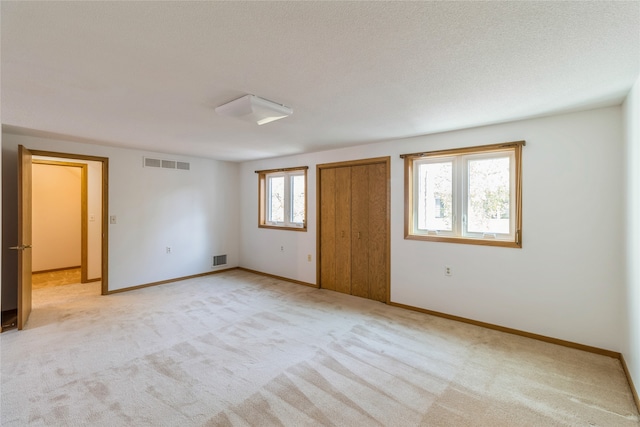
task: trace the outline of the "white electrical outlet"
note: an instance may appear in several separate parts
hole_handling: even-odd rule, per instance
[[[284,246],[280,246],[280,251],[283,252],[284,252]]]
[[[166,248],[166,252],[167,254],[171,254],[171,247],[167,246]]]
[[[444,269],[444,275],[447,276],[452,276],[452,270],[450,266],[445,266]]]

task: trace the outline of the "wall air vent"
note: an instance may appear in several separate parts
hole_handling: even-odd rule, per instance
[[[144,161],[144,167],[161,167],[161,161],[160,159],[146,158],[145,156]]]
[[[144,157],[143,166],[146,167],[160,168],[169,169],[175,169],[189,171],[190,169],[190,163],[172,160],[160,159]]]
[[[214,267],[227,264],[227,256],[226,254],[224,255],[213,256],[213,264],[212,266]]]

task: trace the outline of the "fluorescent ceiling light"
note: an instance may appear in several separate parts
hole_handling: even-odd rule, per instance
[[[273,121],[287,117],[293,113],[292,109],[283,105],[252,95],[247,95],[220,106],[215,109],[216,113],[223,115],[230,116],[249,121],[262,125]]]

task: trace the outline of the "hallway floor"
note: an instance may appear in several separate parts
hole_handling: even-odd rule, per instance
[[[81,269],[79,268],[73,268],[40,273],[32,273],[32,285],[33,289],[37,289],[46,287],[50,287],[80,283],[81,281]]]

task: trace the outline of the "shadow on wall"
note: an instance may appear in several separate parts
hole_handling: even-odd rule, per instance
[[[18,197],[18,155],[17,146],[9,146],[3,142],[2,149],[2,271],[1,284],[2,288],[1,311],[15,310],[17,307],[17,278],[18,254],[14,251],[7,248],[17,245],[18,239],[18,213],[17,209]]]

